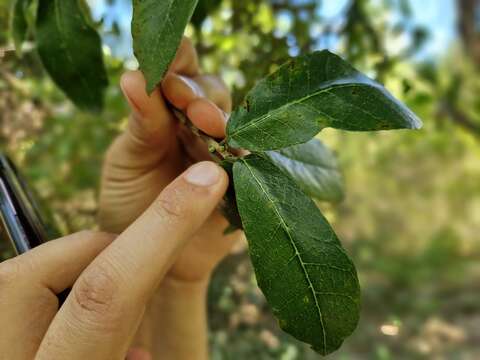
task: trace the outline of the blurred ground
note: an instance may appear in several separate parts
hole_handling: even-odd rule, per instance
[[[331,359],[480,359],[480,99],[480,19],[480,1],[473,0],[412,1],[390,0],[332,2],[303,0],[246,0],[240,2],[225,0],[203,21],[187,30],[196,41],[205,71],[221,73],[230,85],[237,103],[257,79],[267,73],[288,56],[324,47],[336,51],[379,80],[410,105],[424,121],[424,129],[417,132],[349,133],[327,130],[319,136],[337,152],[345,176],[347,196],[343,203],[335,205],[320,204],[357,265],[363,291],[363,311],[358,330]],[[0,3],[0,147],[14,158],[50,209],[64,233],[95,226],[97,188],[102,155],[113,137],[121,131],[127,112],[117,85],[119,76],[125,67],[136,66],[128,53],[128,1],[93,2],[96,17],[108,14],[101,28],[109,47],[105,47],[111,83],[107,96],[107,110],[99,116],[79,112],[58,92],[43,72],[34,51],[30,50],[22,60],[16,59],[6,35],[8,0]],[[213,359],[314,359],[318,356],[279,330],[255,282],[245,248],[241,247],[219,267],[213,280],[209,300]],[[2,258],[10,255],[6,244],[0,244]]]

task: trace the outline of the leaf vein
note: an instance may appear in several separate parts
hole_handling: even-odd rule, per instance
[[[297,257],[299,261],[307,281],[309,289],[311,290],[314,299],[322,330],[323,338],[323,342],[324,352],[327,353],[326,342],[327,335],[325,325],[324,325],[322,312],[316,295],[316,291],[311,280],[308,272],[306,268],[293,238],[291,234],[290,229],[286,223],[283,217],[280,213],[275,203],[266,190],[246,161],[244,159],[240,160],[243,162],[248,170],[263,192],[266,196],[268,200],[273,206],[273,208],[283,227],[286,233],[295,252],[295,256]]]
[[[256,120],[254,119],[230,133],[230,137],[241,136],[239,135],[243,133],[250,129],[251,127],[258,128],[259,125],[267,121],[272,117],[281,112],[295,105],[301,104],[304,105],[303,102],[320,95],[324,93],[331,93],[332,90],[340,88],[345,88],[359,86],[366,86],[370,87],[373,85],[369,84],[347,83],[349,84],[342,84],[334,85],[321,89],[318,91],[296,100],[269,111],[265,114],[257,118]]]

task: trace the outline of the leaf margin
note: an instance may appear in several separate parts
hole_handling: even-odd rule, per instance
[[[338,247],[352,267],[355,285],[354,285],[357,298],[355,301],[355,312],[351,319],[354,325],[347,329],[347,334],[336,341],[332,347],[327,347],[327,342],[324,337],[323,347],[321,348],[291,333],[286,327],[286,322],[279,319],[279,324],[282,330],[295,337],[299,340],[310,344],[315,351],[323,355],[326,355],[337,350],[342,344],[345,339],[352,334],[358,324],[360,310],[361,306],[360,291],[360,286],[354,264],[346,253],[328,222],[323,216],[318,208],[309,197],[302,192],[304,198],[311,203],[328,227],[329,231],[335,236],[335,240],[334,245],[338,245]],[[252,240],[248,233],[249,229],[248,222],[242,214],[243,210],[241,203],[238,202],[239,190],[242,186],[237,183],[239,176],[237,172],[238,165],[253,157],[258,157],[270,162],[279,172],[289,179],[294,186],[296,186],[295,181],[291,178],[289,174],[280,169],[263,153],[253,153],[237,160],[234,165],[234,179],[237,196],[237,203],[240,214],[247,239],[249,243],[249,249],[250,257],[254,266],[255,274],[257,278],[258,285],[264,294],[276,317],[277,311],[270,302],[269,297],[265,292],[262,284],[264,283],[263,277],[258,274],[258,267],[255,258],[259,256],[253,252],[251,242]],[[322,318],[321,311],[317,304],[317,308],[320,312],[320,319]],[[316,298],[314,289],[312,286],[313,297]],[[298,248],[294,250],[298,253]],[[313,286],[311,281],[308,282]]]
[[[334,154],[326,145],[317,138],[314,138],[305,143],[295,145],[283,149],[265,152],[266,155],[274,162],[276,166],[285,171],[294,179],[299,187],[309,196],[317,200],[335,203],[341,202],[345,196],[345,183]],[[318,152],[315,159],[310,159],[300,158],[303,156],[314,156],[313,152]]]
[[[371,131],[401,129],[419,129],[422,125],[421,121],[407,106],[397,99],[383,86],[356,69],[339,56],[327,50],[313,52],[293,58],[279,66],[277,70],[260,80],[247,94],[242,105],[233,112],[227,125],[227,133],[226,144],[233,148],[242,148],[255,152],[273,150],[304,143],[316,136],[323,128],[330,127],[342,130],[357,131]],[[320,95],[332,89],[348,86],[350,80],[355,86],[368,88],[388,105],[392,113],[396,113],[400,117],[390,124],[386,121],[381,122],[375,127],[336,126],[328,115],[318,113],[316,108],[298,109],[293,108],[292,112],[297,111],[296,115],[284,120],[293,123],[283,127],[289,131],[290,140],[283,139],[274,145],[271,131],[263,131],[263,139],[257,137],[255,141],[250,140],[256,137],[255,132],[259,133],[258,122],[281,116],[282,109],[285,114],[292,105],[301,104],[306,100]],[[288,76],[289,92],[292,87],[290,74],[299,67],[304,66],[302,74],[309,74],[307,66],[312,66],[313,60],[317,66],[322,65],[325,79],[315,86],[315,90],[308,90],[309,94],[286,103],[282,98],[283,94],[276,92],[281,86],[285,87],[287,83],[279,84],[275,83],[279,78]],[[300,123],[294,117],[301,117],[301,112],[306,113],[308,110],[316,113],[310,117],[316,119]],[[256,110],[266,103],[275,107],[266,110],[264,109]],[[297,129],[290,131],[296,124],[301,130]],[[337,69],[331,70],[332,64],[333,62]],[[252,112],[258,112],[257,118],[252,114]],[[277,104],[271,105],[275,101],[283,104]],[[241,132],[248,135],[240,137]],[[334,70],[340,75],[336,77]],[[277,126],[286,124],[280,122]],[[247,131],[252,126],[253,130]],[[319,68],[314,70],[320,72]],[[342,120],[336,122],[341,124]]]

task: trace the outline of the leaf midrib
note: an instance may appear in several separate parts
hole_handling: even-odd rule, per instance
[[[309,289],[315,301],[315,304],[319,318],[323,336],[323,340],[324,353],[327,354],[326,343],[326,339],[327,337],[325,325],[324,325],[322,312],[317,298],[317,294],[304,263],[292,236],[290,230],[282,216],[279,211],[276,204],[270,196],[251,168],[245,160],[241,158],[241,160],[245,165],[254,179],[260,187],[262,191],[266,196],[268,200],[272,205],[275,212],[277,216],[280,220],[282,226],[287,234],[291,244],[295,252],[294,256],[298,259],[303,271],[309,286]]]
[[[159,30],[158,33],[155,39],[155,43],[154,45],[155,51],[151,51],[152,58],[151,56],[152,61],[156,61],[156,55],[158,52],[158,48],[160,44],[160,40],[168,23],[165,20],[165,25],[160,32]],[[171,0],[168,5],[168,7],[166,11],[167,16],[167,20],[170,21],[170,25],[172,26],[172,31],[173,29],[173,24],[169,16],[172,7],[175,0]]]
[[[253,127],[257,127],[261,124],[265,122],[270,118],[278,113],[283,111],[288,108],[295,105],[299,104],[324,93],[332,91],[333,89],[342,88],[354,87],[355,86],[375,87],[374,85],[367,83],[350,83],[346,84],[340,84],[328,86],[306,96],[296,100],[283,105],[277,108],[267,112],[267,113],[257,118],[257,120],[253,119],[244,125],[238,128],[233,132],[229,135],[230,137],[239,136],[250,128]],[[342,81],[349,80],[346,79]]]

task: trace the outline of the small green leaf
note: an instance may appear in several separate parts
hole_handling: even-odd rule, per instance
[[[83,109],[99,111],[103,106],[103,93],[108,83],[107,76],[103,61],[100,37],[85,18],[77,0],[39,0],[36,27],[36,33],[38,52],[45,68],[54,81],[77,106]]]
[[[397,100],[381,85],[359,72],[338,56],[327,51],[321,51],[298,57],[283,65],[276,71],[258,83],[247,95],[244,106],[238,108],[232,115],[227,127],[227,141],[230,146],[255,151],[275,150],[308,141],[325,127],[357,131],[368,131],[407,128],[414,129],[421,127],[421,122],[407,107]]]
[[[324,355],[336,350],[356,327],[359,317],[360,301],[359,284],[354,266],[342,247],[331,227],[311,199],[302,192],[288,175],[274,165],[268,158],[254,154],[237,161],[233,168],[234,182],[238,207],[249,245],[249,250],[258,283],[279,322],[281,328],[298,339],[312,345],[315,350]]]
[[[13,5],[11,18],[10,29],[11,35],[13,39],[17,55],[20,57],[22,53],[22,45],[26,38],[28,30],[27,12],[32,0],[16,0]]]
[[[147,81],[147,89],[148,93],[152,92],[156,86],[162,79],[170,64],[174,58],[186,27],[196,7],[198,0],[133,0],[133,9],[132,32],[134,52]]]
[[[295,145],[278,151],[270,151],[266,153],[272,161],[280,168],[288,172],[306,194],[319,200],[337,202],[342,200],[344,196],[344,184],[333,153],[318,139],[313,139],[304,144]]]

